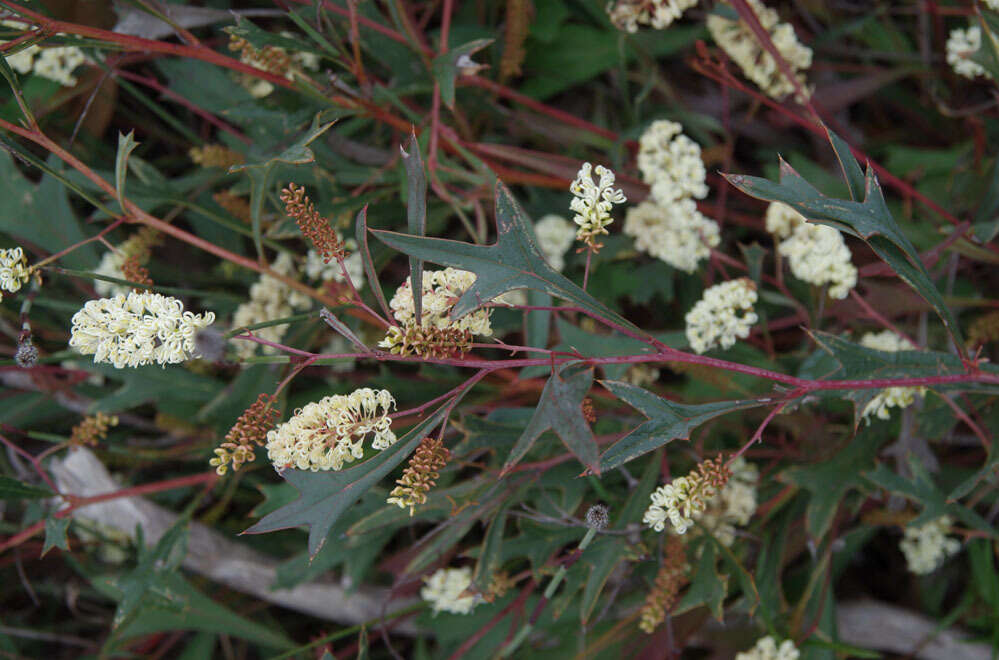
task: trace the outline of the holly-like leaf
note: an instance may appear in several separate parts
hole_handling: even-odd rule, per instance
[[[322,113],[317,113],[313,119],[310,127],[292,144],[282,149],[260,153],[252,153],[245,163],[230,167],[229,172],[245,172],[250,179],[250,207],[254,239],[258,255],[263,255],[261,227],[262,210],[274,168],[280,164],[300,165],[314,162],[314,154],[308,146],[330,128],[336,121],[321,122]]]
[[[486,246],[445,239],[413,236],[384,230],[371,230],[383,243],[403,253],[435,263],[473,272],[477,276],[473,285],[466,291],[452,308],[451,315],[455,319],[470,312],[505,292],[524,288],[546,292],[584,309],[589,313],[641,333],[634,325],[585,292],[549,265],[534,240],[527,216],[504,183],[498,181],[495,194],[495,210],[498,238],[496,243]]]
[[[806,511],[806,526],[809,534],[816,539],[823,537],[830,525],[840,502],[849,491],[862,488],[861,474],[871,467],[883,441],[870,432],[861,432],[856,435],[849,445],[830,457],[814,464],[787,468],[779,477],[782,481],[796,485],[810,493]]]
[[[450,405],[446,404],[408,432],[393,445],[353,468],[336,472],[331,471],[317,472],[287,469],[282,474],[283,478],[299,491],[301,497],[269,514],[242,533],[247,534],[264,533],[306,525],[309,529],[308,549],[311,556],[315,556],[326,540],[333,525],[348,507],[355,503],[369,488],[387,475],[413,451],[428,431],[441,421]]]
[[[117,628],[135,616],[141,607],[154,604],[166,609],[181,610],[183,606],[183,600],[169,585],[169,579],[179,568],[187,552],[188,530],[186,517],[180,517],[163,535],[152,549],[146,549],[141,528],[137,528],[137,544],[139,548],[139,561],[137,567],[129,574],[117,580],[114,585],[121,593],[116,612],[112,620],[112,627]]]
[[[787,162],[780,159],[780,182],[744,175],[725,175],[728,181],[741,191],[753,197],[767,201],[779,201],[789,205],[810,221],[831,226],[863,240],[907,283],[932,305],[951,334],[956,345],[963,346],[960,328],[922,262],[916,249],[900,229],[886,204],[874,170],[869,164],[864,179],[862,201],[831,198],[824,195],[796,172]],[[857,176],[859,169],[845,142],[826,129],[851,192],[855,196],[859,194],[860,182]]]
[[[440,85],[441,98],[449,109],[453,109],[455,98],[455,87],[456,79],[460,72],[460,68],[483,68],[483,65],[477,65],[470,59],[472,55],[491,44],[495,39],[478,39],[462,45],[434,58],[432,65],[432,71],[435,79]]]
[[[566,447],[591,471],[599,475],[598,448],[591,430],[582,413],[582,403],[593,382],[593,369],[577,362],[572,362],[560,366],[547,381],[534,415],[508,456],[501,475],[508,473],[532,447],[537,439],[547,430],[555,431]]]
[[[732,411],[764,405],[766,400],[739,400],[690,405],[671,402],[634,385],[617,381],[601,381],[602,385],[616,396],[641,412],[649,419],[606,450],[601,457],[600,466],[603,471],[610,470],[676,439],[686,439],[694,428],[716,417]]]
[[[0,475],[0,500],[37,499],[53,497],[54,493],[47,488],[26,484],[11,477],[4,475]]]

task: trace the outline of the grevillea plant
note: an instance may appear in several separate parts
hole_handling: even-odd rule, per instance
[[[102,657],[538,657],[726,657],[791,660],[921,653],[946,626],[948,641],[972,658],[999,639],[998,369],[996,365],[999,168],[990,139],[997,130],[994,77],[999,74],[999,5],[892,7],[862,20],[831,6],[818,16],[796,3],[672,0],[455,2],[279,0],[272,11],[142,1],[122,11],[114,30],[54,7],[0,0],[0,71],[11,94],[0,98],[0,329],[3,333],[0,494],[5,504],[0,553],[9,572],[0,642],[13,657],[56,657],[56,644]],[[860,620],[909,625],[906,635],[870,635]],[[881,113],[921,127],[918,136],[884,126]]]

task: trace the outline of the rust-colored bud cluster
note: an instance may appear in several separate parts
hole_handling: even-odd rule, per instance
[[[239,470],[243,463],[252,462],[255,458],[254,445],[263,445],[266,441],[267,432],[275,425],[280,413],[272,406],[274,402],[272,395],[261,393],[255,402],[245,410],[225,436],[225,440],[214,452],[216,456],[209,461],[210,465],[215,466],[217,474],[225,475],[230,465],[234,471]]]
[[[314,205],[306,194],[304,187],[300,187],[293,183],[289,183],[287,187],[281,191],[280,198],[285,204],[287,215],[295,220],[303,234],[311,240],[316,250],[323,258],[325,263],[329,263],[333,259],[343,259],[345,255],[343,243],[327,219],[317,212]]]
[[[584,419],[591,424],[597,422],[597,417],[593,402],[589,397],[582,399],[582,404],[581,406]]]
[[[231,215],[236,218],[247,224],[252,224],[252,217],[249,203],[244,197],[233,194],[231,191],[225,190],[213,194],[213,200]]]
[[[122,264],[121,269],[125,279],[132,282],[143,286],[140,287],[133,287],[133,290],[140,291],[145,288],[152,287],[154,283],[151,278],[148,269],[143,266],[138,255],[132,255],[127,257]]]
[[[423,439],[415,451],[401,479],[397,480],[398,486],[391,492],[387,502],[391,504],[396,504],[402,508],[408,507],[412,516],[416,506],[425,503],[429,492],[439,477],[439,472],[447,463],[450,458],[450,452],[443,444],[441,439],[427,436]]]
[[[663,562],[654,582],[654,587],[649,593],[641,610],[639,628],[650,635],[665,618],[666,614],[675,602],[680,590],[688,581],[685,549],[683,544],[677,537],[671,537],[665,542]]]
[[[221,144],[209,144],[202,147],[194,147],[189,150],[188,154],[193,162],[204,167],[213,167],[227,169],[232,166],[244,163],[245,159],[243,155]]]
[[[250,63],[254,66],[276,75],[284,76],[292,66],[292,61],[289,55],[281,48],[275,46],[267,45],[260,49],[256,48],[245,39],[231,33],[228,47],[230,51],[239,52],[241,61]]]
[[[462,356],[472,349],[472,335],[470,331],[451,327],[441,328],[429,325],[418,326],[412,323],[407,323],[402,326],[393,326],[389,328],[384,339],[379,343],[379,347],[388,349],[391,353],[399,355],[415,355],[425,358],[444,358],[456,355]]]
[[[704,482],[710,485],[716,491],[720,490],[728,482],[732,475],[731,471],[727,466],[720,456],[713,459],[708,459],[698,464],[697,468]]]
[[[99,411],[96,415],[86,417],[72,429],[69,441],[70,446],[81,446],[85,445],[96,446],[98,442],[105,439],[109,428],[118,424],[118,417],[106,414]]]

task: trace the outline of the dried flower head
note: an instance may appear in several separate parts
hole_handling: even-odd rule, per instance
[[[467,314],[458,319],[451,319],[451,310],[462,294],[474,284],[476,277],[474,273],[449,267],[440,271],[424,270],[422,276],[422,312],[421,325],[428,325],[440,328],[450,328],[465,331],[475,335],[488,336],[492,334],[489,308],[483,308]],[[415,324],[415,312],[410,281],[408,278],[397,290],[389,305],[396,320],[404,327],[409,324]]]
[[[0,249],[0,291],[17,292],[30,278],[30,273],[23,250],[19,247],[8,249]],[[0,302],[3,298],[0,292]]]
[[[664,29],[680,18],[685,11],[697,4],[697,0],[620,0],[612,1],[606,7],[611,22],[619,29],[632,33],[637,32],[639,25],[647,25],[655,29]]]
[[[231,167],[245,162],[245,158],[242,154],[231,149],[221,144],[208,144],[201,147],[192,147],[187,153],[193,162],[204,167],[213,167],[227,170]]]
[[[182,302],[178,299],[148,292],[140,293],[131,292],[126,296],[121,295],[89,301],[72,317],[72,332],[69,345],[85,355],[94,355],[94,362],[109,362],[117,368],[141,366],[156,363],[163,365],[183,362],[191,357],[196,349],[195,340],[197,332],[214,322],[215,315],[211,311],[198,315],[185,311]]]
[[[871,415],[883,420],[889,419],[891,415],[890,409],[894,407],[905,408],[913,404],[916,396],[924,396],[926,392],[926,387],[889,387],[879,392],[867,403],[862,414],[863,418],[869,423]],[[864,347],[880,351],[891,352],[917,350],[916,346],[900,335],[890,330],[885,330],[878,333],[866,333],[861,339],[860,344]]]
[[[331,395],[298,409],[291,419],[268,432],[266,445],[269,458],[277,471],[289,467],[301,470],[340,470],[344,464],[363,457],[365,437],[371,436],[371,448],[381,450],[394,444],[397,439],[391,428],[390,410],[395,407],[395,400],[388,391],[363,388],[346,395]]]
[[[141,265],[138,256],[133,255],[126,258],[122,264],[121,268],[124,279],[146,287],[152,287],[154,283],[151,278],[148,269]],[[142,290],[138,286],[132,289],[137,291]]]
[[[570,192],[574,195],[569,208],[576,213],[573,220],[578,227],[576,238],[584,243],[592,249],[601,247],[594,242],[598,236],[608,234],[606,227],[614,221],[609,214],[615,204],[620,204],[627,201],[622,190],[613,188],[615,176],[612,171],[598,164],[595,168],[588,162],[584,162],[570,188]],[[594,181],[594,173],[599,180]]]
[[[344,246],[343,242],[328,220],[317,212],[312,202],[306,194],[304,187],[296,187],[295,183],[290,183],[281,193],[280,197],[285,204],[286,214],[295,220],[301,232],[311,240],[316,250],[326,264],[334,259],[340,260],[344,258]]]
[[[239,469],[243,463],[255,461],[254,445],[261,446],[265,443],[268,431],[273,428],[281,412],[273,407],[274,397],[261,392],[255,402],[243,412],[225,436],[225,440],[214,452],[216,456],[209,461],[219,475],[225,475],[230,464],[234,471]]]
[[[292,79],[292,59],[284,49],[271,45],[267,45],[260,49],[256,48],[245,39],[234,34],[230,34],[230,40],[228,46],[230,51],[239,52],[241,62],[270,73]],[[270,94],[274,88],[273,84],[268,81],[246,75],[241,77],[242,83],[255,98],[262,98]]]
[[[86,417],[72,429],[69,441],[70,446],[94,446],[106,438],[109,428],[117,425],[119,421],[117,416],[108,415],[99,411],[96,415]]]
[[[765,93],[777,100],[795,92],[796,84],[785,76],[771,54],[763,47],[750,27],[742,20],[733,20],[712,12],[705,23],[714,40],[742,70],[745,76],[760,87]],[[812,64],[812,50],[799,42],[792,26],[787,23],[781,23],[776,11],[766,6],[759,0],[748,0],[749,5],[761,25],[769,34],[774,46],[789,66],[792,73],[807,96],[812,92],[806,87],[804,73]]]
[[[950,517],[945,515],[918,527],[906,526],[904,536],[900,543],[900,548],[906,559],[908,568],[913,574],[924,575],[934,572],[951,556],[960,551],[961,545],[959,540],[946,536],[951,532],[953,521]]]
[[[439,477],[439,472],[447,463],[450,458],[450,452],[443,444],[442,439],[429,437],[423,438],[411,458],[401,478],[395,482],[399,485],[391,491],[390,496],[387,500],[387,504],[396,504],[401,508],[409,508],[412,517],[416,506],[425,503],[429,492]]]
[[[748,524],[757,508],[757,484],[759,472],[756,466],[739,457],[728,466],[731,476],[720,489],[717,495],[710,500],[704,512],[695,519],[721,543],[726,546],[732,546],[736,537],[736,527]]]
[[[387,331],[386,336],[378,343],[379,347],[397,355],[415,355],[426,358],[444,358],[456,355],[462,356],[472,349],[472,335],[469,330],[456,328],[439,328],[431,325],[417,326],[411,321],[402,326],[391,326]]]
[[[741,652],[736,655],[736,660],[798,660],[800,654],[794,643],[790,640],[785,640],[778,645],[775,639],[771,636],[767,636],[758,640],[754,647],[750,651]]]
[[[716,346],[728,348],[735,344],[736,339],[748,337],[751,326],[759,319],[752,308],[757,299],[756,285],[746,277],[718,284],[706,289],[702,298],[685,317],[687,338],[692,349],[698,353],[703,353]]]
[[[471,568],[465,567],[461,568],[445,568],[439,569],[428,578],[424,578],[425,585],[421,590],[421,597],[430,604],[435,614],[443,611],[455,614],[468,614],[483,600],[479,594],[466,594],[472,582]]]
[[[640,611],[640,619],[639,628],[650,635],[665,618],[666,614],[673,605],[680,590],[688,581],[687,574],[688,569],[685,551],[683,543],[677,537],[669,537],[664,546],[663,562],[655,579],[654,587],[649,593],[643,606]]]
[[[651,503],[643,518],[643,522],[656,531],[663,531],[666,521],[670,522],[677,534],[683,534],[694,524],[694,519],[705,511],[710,501],[727,482],[732,473],[726,468],[720,458],[713,460],[705,460],[687,475],[675,479],[670,483],[659,487],[650,497]]]
[[[604,530],[609,524],[609,512],[607,507],[601,504],[592,505],[587,511],[584,519],[588,528],[599,530]]]
[[[635,238],[635,248],[661,260],[679,270],[690,273],[696,269],[700,261],[710,256],[710,250],[720,243],[719,227],[716,222],[700,213],[693,199],[684,198],[661,205],[648,200],[628,209],[623,229],[624,233]]]
[[[18,342],[14,355],[15,364],[22,368],[30,368],[36,366],[39,356],[39,352],[37,348],[33,343],[31,337],[28,336]]]

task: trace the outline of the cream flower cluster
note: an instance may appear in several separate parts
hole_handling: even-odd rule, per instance
[[[900,548],[906,559],[908,568],[913,574],[924,575],[931,573],[941,566],[949,557],[959,552],[961,545],[959,540],[946,536],[951,530],[953,521],[950,517],[945,515],[919,527],[906,527],[903,538],[900,543]]]
[[[758,468],[740,456],[729,465],[732,474],[728,481],[721,489],[717,496],[710,500],[707,508],[698,519],[724,546],[731,546],[735,540],[736,527],[748,524],[757,508],[757,484],[759,477]]]
[[[882,420],[890,419],[892,407],[904,408],[913,404],[917,395],[922,396],[926,393],[926,387],[890,387],[879,392],[866,406],[862,414],[865,420],[869,421],[871,414]],[[890,330],[885,330],[879,333],[866,333],[861,339],[860,344],[864,347],[885,352],[891,352],[917,350],[915,346],[905,338]]]
[[[572,223],[561,216],[554,214],[549,214],[544,216],[535,224],[534,228],[538,246],[551,266],[557,271],[561,272],[565,266],[564,257],[572,245],[575,239],[575,231]]]
[[[680,18],[685,11],[697,4],[697,0],[619,0],[616,4],[612,2],[608,4],[607,11],[611,22],[617,27],[630,33],[637,32],[639,25],[648,25],[655,29],[664,29]]]
[[[249,290],[249,300],[238,307],[233,316],[232,327],[238,328],[290,316],[297,310],[307,309],[311,304],[310,298],[304,294],[292,289],[273,277],[264,274]],[[271,265],[272,269],[282,275],[294,276],[297,270],[289,253],[282,253]],[[278,325],[265,327],[252,331],[255,336],[274,342],[280,342],[287,325]],[[237,355],[244,359],[253,356],[258,344],[247,340],[237,340],[235,344]],[[264,353],[273,353],[274,349],[267,346],[262,346]]]
[[[785,76],[772,56],[760,43],[748,25],[741,20],[731,20],[715,13],[708,15],[706,25],[716,43],[739,65],[746,77],[756,84],[767,94],[777,100],[795,92],[795,84]],[[805,92],[810,95],[810,91],[805,85],[804,71],[812,65],[812,50],[799,42],[792,26],[787,23],[781,23],[776,11],[763,5],[760,0],[747,0],[763,29],[768,31],[775,47],[787,63]]]
[[[174,298],[147,292],[139,293],[131,292],[126,296],[122,295],[90,301],[72,317],[72,332],[69,345],[84,355],[94,355],[94,362],[112,363],[116,368],[135,367],[156,363],[163,365],[183,362],[194,355],[196,333],[214,322],[215,316],[211,311],[198,315],[185,311],[182,302]]]
[[[592,246],[596,236],[608,234],[606,227],[613,222],[610,212],[614,204],[620,204],[627,201],[622,190],[613,188],[615,181],[614,173],[601,165],[594,167],[588,162],[584,162],[570,188],[570,192],[574,195],[569,208],[576,213],[573,220],[578,227],[576,238]],[[594,173],[599,180],[594,181]]]
[[[9,249],[0,249],[0,291],[6,291],[12,293],[16,292],[31,278],[27,264],[27,260],[21,247],[16,247]],[[0,293],[0,302],[3,298],[2,293]]]
[[[339,262],[335,258],[326,263],[321,255],[312,248],[307,253],[304,269],[306,274],[310,279],[320,281],[334,281],[340,283],[345,281]],[[356,242],[351,239],[345,242],[345,247],[352,252],[344,260],[344,267],[355,287],[359,290],[363,287],[365,280],[365,274],[362,259],[360,253],[356,251]]]
[[[639,363],[631,366],[624,376],[624,381],[636,386],[643,387],[653,384],[659,380],[661,374],[660,370],[647,364]]]
[[[852,255],[840,232],[832,227],[810,223],[793,208],[781,202],[771,202],[766,213],[766,226],[769,231],[782,240],[778,246],[778,251],[787,258],[792,273],[800,280],[819,286],[828,285],[828,293],[832,298],[843,299],[857,283],[857,270],[851,262]]]
[[[477,335],[488,336],[492,334],[489,309],[480,309],[469,313],[456,320],[450,318],[450,311],[462,294],[474,284],[476,277],[474,273],[449,267],[441,271],[423,270],[422,315],[422,325],[432,325],[439,329],[449,328],[459,330],[465,330]],[[403,325],[415,323],[415,311],[410,280],[408,279],[397,290],[389,305],[396,320]]]
[[[344,465],[364,456],[364,438],[371,434],[371,448],[381,451],[395,444],[397,439],[391,428],[390,410],[395,407],[395,401],[389,391],[361,388],[348,395],[331,395],[298,409],[288,421],[268,432],[266,446],[269,458],[278,472],[288,467],[303,470],[340,470]]]
[[[741,652],[736,655],[736,660],[797,660],[800,656],[800,652],[791,640],[785,640],[778,646],[776,640],[771,636],[767,636],[758,640],[755,646],[749,651]]]
[[[428,578],[424,579],[425,583],[421,591],[421,596],[432,608],[435,614],[441,612],[446,612],[454,614],[469,614],[482,600],[478,594],[464,595],[472,581],[471,569],[467,567],[460,568],[445,568],[439,569]]]
[[[687,338],[691,348],[700,354],[716,346],[729,349],[738,338],[747,338],[751,327],[758,318],[752,307],[758,299],[754,283],[745,277],[716,285],[705,290],[702,298],[685,316]]]
[[[694,523],[694,519],[704,512],[709,501],[719,492],[705,480],[702,474],[695,470],[685,476],[675,478],[671,483],[660,486],[650,496],[651,503],[643,517],[643,522],[658,533],[664,530],[666,522],[670,522],[677,534],[684,534]]]
[[[668,120],[653,121],[640,138],[637,164],[643,176],[643,181],[650,186],[651,199],[662,206],[680,199],[691,197],[701,199],[707,195],[709,189],[705,183],[706,172],[701,156],[701,148],[697,143],[682,133],[682,125]]]
[[[698,262],[710,256],[710,249],[718,245],[720,241],[718,224],[700,213],[694,201],[688,198],[662,205],[647,200],[628,209],[623,229],[624,233],[635,238],[635,248],[663,261],[675,268],[690,273],[697,269]]]
[[[244,80],[247,89],[254,98],[263,98],[274,92],[274,85],[268,81],[258,78],[247,76]],[[320,65],[320,58],[315,53],[298,51],[290,54],[290,61],[296,64],[303,69],[314,71],[318,70]],[[269,70],[268,62],[262,51],[246,49],[240,55],[240,62],[265,71]],[[288,56],[284,49],[274,46],[270,46],[270,53],[279,53],[283,56]],[[290,67],[284,74],[285,79],[294,80],[294,70]],[[297,38],[292,32],[281,31],[280,35],[287,38]]]
[[[65,86],[74,86],[79,80],[71,74],[77,67],[85,62],[85,56],[80,48],[73,46],[61,46],[42,48],[37,45],[32,45],[12,55],[6,56],[6,61],[14,71],[23,75],[31,73],[48,79]],[[23,22],[11,20],[1,20],[0,26],[22,30],[30,27]]]
[[[966,29],[956,28],[950,32],[946,45],[946,60],[958,75],[971,79],[981,76],[992,78],[991,74],[981,65],[970,58],[980,50],[982,42],[980,26],[970,26]]]

